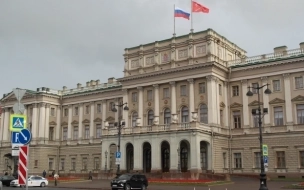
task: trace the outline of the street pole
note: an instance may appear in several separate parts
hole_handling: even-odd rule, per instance
[[[117,123],[118,129],[118,143],[117,152],[120,152],[120,148],[121,134],[121,129],[123,125],[121,124],[121,120],[119,115],[118,117],[118,125]],[[119,111],[115,108],[116,106],[120,109],[125,105],[124,109],[123,110],[127,111],[130,109],[127,107],[127,103],[120,103],[122,104],[114,105],[112,109],[113,112],[117,112],[117,110],[119,114]],[[117,164],[117,173],[116,171],[117,178],[120,174],[120,160]]]
[[[270,88],[269,90],[268,87],[269,84],[262,85],[264,86],[259,87],[259,85],[256,87],[249,87],[248,86],[249,90],[246,95],[249,96],[253,96],[253,94],[250,90],[250,88],[255,89],[257,90],[258,98],[258,118],[259,132],[260,150],[261,169],[260,176],[260,185],[259,190],[268,190],[267,184],[267,180],[265,170],[263,155],[263,146],[262,129],[262,116],[260,102],[260,89],[261,89],[266,86],[267,86],[267,88],[264,93],[267,94],[271,94]]]

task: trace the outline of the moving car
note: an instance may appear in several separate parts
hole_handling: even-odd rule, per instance
[[[48,181],[47,179],[40,176],[32,176],[28,177],[28,187],[32,187],[37,186],[44,187],[48,185]],[[13,180],[10,184],[10,186],[15,187],[20,187],[19,183],[18,185],[18,180]]]
[[[0,177],[0,181],[1,181],[3,186],[10,186],[11,181],[15,180],[15,177],[9,175],[5,175]]]
[[[123,174],[118,177],[114,178],[111,182],[111,186],[112,190],[121,189],[127,190],[134,189],[139,189],[146,190],[148,186],[148,181],[145,175],[141,174]]]

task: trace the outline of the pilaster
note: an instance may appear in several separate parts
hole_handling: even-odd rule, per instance
[[[291,100],[291,89],[290,74],[288,73],[284,74],[283,73],[284,83],[284,87],[285,101],[286,117],[286,124],[288,125],[292,125],[293,123],[292,107]]]
[[[143,87],[137,87],[138,91],[138,118],[140,122],[138,126],[143,126]]]
[[[102,100],[102,119],[104,127],[103,125],[102,128],[106,127],[105,124],[106,120],[107,106],[107,100]]]
[[[95,112],[94,114],[95,108],[95,102],[90,102],[90,110],[91,108],[90,113],[90,141],[92,144],[94,137],[94,116]],[[78,121],[81,122],[83,121]]]
[[[176,136],[175,134],[171,134],[170,139],[170,171],[177,171],[178,169],[178,154],[177,150],[180,145],[180,142],[177,141]]]
[[[49,124],[50,110],[50,104],[46,104],[46,110],[45,125],[44,140],[48,140],[47,141],[49,140]]]
[[[157,171],[161,170],[161,158],[160,154],[161,154],[159,138],[156,138],[159,136],[155,135],[152,135],[152,139],[151,150],[152,148],[151,154],[151,158],[154,158],[152,159],[151,160],[151,170],[156,172]]]
[[[230,83],[224,82],[223,93],[224,91],[224,101],[226,102],[224,102],[226,106],[224,110],[224,125],[227,129],[229,126],[229,114],[228,99],[229,98],[231,97],[231,94],[228,94],[228,89],[232,87],[228,85]]]
[[[217,92],[217,88],[216,83],[218,79],[214,76],[210,75],[206,77],[207,79],[207,83],[208,105],[208,123],[211,125],[217,125],[217,116],[216,118],[217,111],[216,111],[219,106],[217,105],[216,104],[218,94],[215,92]]]
[[[3,141],[8,141],[9,139],[10,134],[9,133],[9,117],[10,115],[9,108],[4,108],[5,115],[4,116],[3,131]]]
[[[268,110],[270,109],[269,104],[269,95],[264,93],[260,93],[263,94],[263,104],[264,108],[268,108]],[[270,114],[265,114],[264,117],[264,124],[265,126],[269,126],[271,125],[270,120]],[[268,77],[264,76],[265,77],[261,77],[262,83],[262,85],[266,85],[268,82]],[[263,89],[262,92],[264,91]]]
[[[159,86],[160,85],[156,84],[154,86],[153,84],[154,90],[154,124],[158,125],[159,123],[159,118],[160,114],[159,111],[160,113],[159,106]]]
[[[129,122],[128,111],[122,111],[123,121],[124,119],[126,127],[129,127]],[[126,89],[121,90],[123,91],[123,103],[128,103],[128,90]],[[128,106],[130,106],[129,104]]]
[[[83,121],[83,103],[79,103],[78,105],[79,109],[79,123],[78,128],[79,126],[78,139],[79,143],[81,143],[82,138],[83,140],[83,135],[84,133],[82,121]]]
[[[176,108],[176,88],[175,84],[176,85],[175,81],[171,81],[170,83],[171,87],[171,113],[172,115],[177,114],[176,111],[177,111]],[[175,118],[173,117],[172,117],[173,119]],[[176,122],[175,120],[174,122]]]
[[[38,135],[39,133],[38,138],[40,139],[44,139],[45,131],[45,116],[46,118],[45,113],[46,115],[45,110],[46,103],[40,103],[39,114],[39,120]]]
[[[195,118],[193,114],[195,112],[194,99],[195,101],[194,92],[194,79],[189,79],[187,80],[189,83],[189,104],[190,116],[190,120],[189,120],[190,122],[194,120]]]
[[[33,141],[37,140],[38,135],[38,131],[37,124],[38,121],[37,114],[38,116],[37,111],[37,105],[35,102],[33,105],[32,123],[32,135]]]
[[[248,127],[250,126],[249,115],[251,112],[249,114],[248,100],[248,96],[246,95],[248,90],[248,81],[246,80],[241,80],[242,86],[242,91],[243,107],[243,123],[244,127]]]
[[[3,110],[1,114],[1,118],[0,122],[1,120],[0,127],[0,143],[1,141],[2,143],[4,132],[3,134],[4,126],[4,121],[5,115],[5,111]],[[0,144],[1,147],[1,143]]]
[[[68,138],[67,136],[68,144],[71,139],[72,131],[72,116],[73,112],[72,114],[73,109],[72,111],[73,106],[72,105],[68,105],[68,133],[67,131],[68,135],[67,133]]]
[[[56,129],[56,133],[55,137],[56,141],[59,141],[60,139],[61,122],[61,107],[59,104],[57,107],[57,111],[56,124],[57,122]]]

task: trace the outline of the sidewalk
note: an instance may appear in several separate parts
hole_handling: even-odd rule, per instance
[[[103,190],[107,190],[111,189],[110,184],[110,180],[104,180],[96,179],[92,181],[90,180],[78,181],[64,182],[60,182],[60,179],[56,187],[57,188],[77,189],[82,189]],[[49,187],[54,187],[54,183],[52,182],[50,182]]]

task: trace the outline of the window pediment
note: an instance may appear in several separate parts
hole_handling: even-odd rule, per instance
[[[304,96],[299,95],[297,96],[290,101],[296,102],[299,101],[304,101]]]
[[[268,103],[270,104],[274,104],[285,103],[285,100],[277,98],[276,98],[272,100]]]
[[[248,104],[248,106],[254,106],[263,105],[263,102],[259,102],[256,100],[254,100],[254,101]]]
[[[230,108],[234,108],[243,107],[243,105],[239,103],[234,102],[234,103],[230,105]]]
[[[91,122],[87,119],[85,119],[81,122],[84,123],[89,123]]]
[[[64,121],[64,123],[63,121],[61,125],[68,125],[68,123]]]
[[[78,124],[79,122],[75,120],[70,124]]]
[[[94,122],[102,122],[102,119],[98,117],[95,119],[94,118]]]
[[[114,118],[110,116],[105,120],[108,121],[115,121],[115,118]]]
[[[50,124],[48,125],[56,125],[58,124],[54,121],[52,121],[48,123]]]

